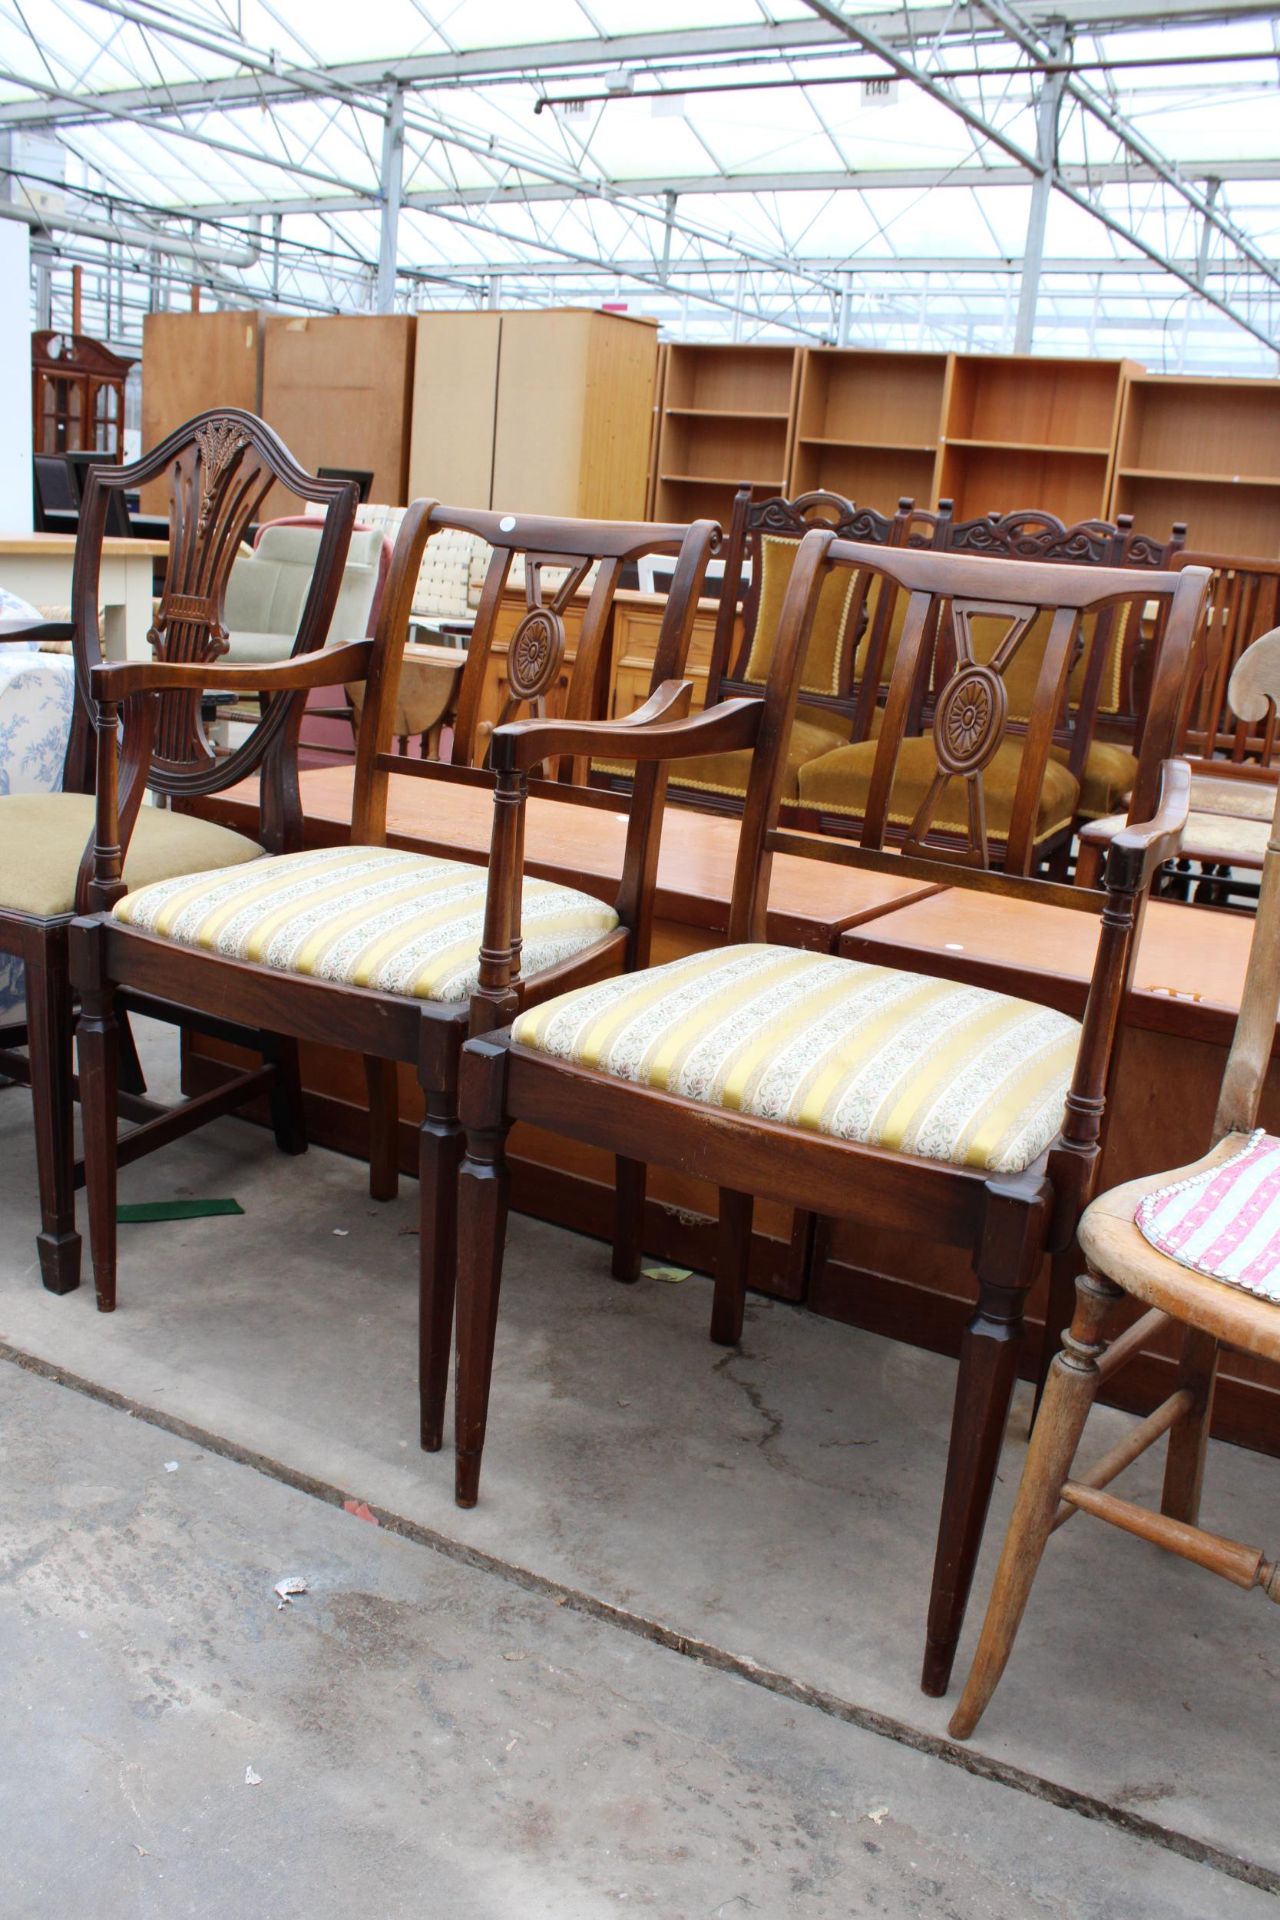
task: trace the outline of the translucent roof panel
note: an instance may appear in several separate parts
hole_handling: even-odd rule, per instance
[[[996,13],[872,3],[843,14],[800,0],[383,0],[363,10],[325,0],[0,0],[0,202],[36,229],[57,299],[78,263],[88,323],[128,346],[149,303],[182,300],[195,278],[207,303],[318,311],[475,304],[609,303],[654,316],[681,337],[814,340],[1126,354],[1163,365],[1274,373],[1280,328],[1277,20],[1234,0],[1066,0],[1004,0]],[[1018,328],[1026,253],[1043,231],[1032,333]],[[402,156],[399,218],[385,205]]]

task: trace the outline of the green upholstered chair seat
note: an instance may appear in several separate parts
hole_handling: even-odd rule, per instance
[[[0,796],[0,908],[47,920],[73,912],[80,861],[95,828],[94,796],[62,793],[26,794]],[[211,822],[143,804],[128,849],[124,878],[130,888],[193,872],[229,867],[260,858],[263,849],[250,839]]]
[[[845,746],[801,767],[799,774],[799,804],[823,814],[863,817],[879,742],[871,740]],[[889,825],[907,827],[914,818],[938,767],[932,738],[915,735],[902,741],[889,807]],[[1000,841],[1008,838],[1024,742],[1020,738],[1004,739],[983,776],[988,837]],[[1050,759],[1046,765],[1034,836],[1038,843],[1071,824],[1076,809],[1080,787],[1067,768]],[[966,782],[954,777],[945,788],[930,830],[967,835]]]

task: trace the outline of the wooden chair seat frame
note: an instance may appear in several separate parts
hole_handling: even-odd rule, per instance
[[[219,409],[192,418],[134,464],[91,466],[84,487],[73,570],[71,624],[76,690],[61,790],[70,794],[93,792],[95,712],[90,678],[103,662],[99,617],[99,581],[109,510],[132,487],[166,477],[170,486],[170,535],[165,584],[148,638],[157,661],[214,662],[227,647],[222,612],[226,582],[243,533],[273,483],[327,504],[329,511],[295,642],[296,655],[322,646],[338,595],[354,516],[355,488],[346,482],[318,480],[301,468],[269,427],[241,409]],[[46,1289],[65,1294],[79,1285],[81,1244],[75,1221],[75,1192],[81,1173],[74,1159],[72,1040],[75,1018],[68,959],[70,913],[45,919],[0,908],[0,951],[18,956],[25,966],[27,1020],[6,1034],[0,1072],[32,1087],[41,1225],[37,1246]],[[287,716],[281,708],[268,715],[229,759],[217,761],[202,727],[199,690],[162,700],[154,717],[154,752],[131,764],[120,802],[130,832],[147,788],[167,799],[193,796],[276,763],[270,750]],[[305,1147],[296,1064],[288,1047],[255,1031],[241,1037],[264,1056],[264,1066],[246,1079],[243,1097],[268,1092],[278,1144],[289,1152]],[[143,1082],[126,1025],[124,1111],[143,1124],[123,1149],[129,1159],[179,1131],[168,1111],[143,1097]],[[269,849],[282,847],[288,793],[265,777],[261,833]],[[76,906],[87,906],[93,871],[93,835],[89,836],[76,880]],[[134,1009],[166,1016],[161,985],[154,1005]],[[43,628],[12,637],[40,637]],[[26,1041],[26,1059],[14,1051]]]
[[[1280,1306],[1191,1271],[1149,1246],[1133,1223],[1137,1203],[1145,1193],[1211,1167],[1244,1144],[1255,1125],[1280,1011],[1280,802],[1278,793],[1244,992],[1214,1120],[1214,1147],[1196,1166],[1138,1180],[1095,1200],[1081,1223],[1080,1238],[1089,1264],[1077,1282],[1075,1311],[1052,1369],[1035,1425],[973,1664],[949,1730],[961,1740],[972,1735],[1004,1672],[1050,1535],[1082,1511],[1205,1568],[1245,1590],[1256,1588],[1280,1603],[1280,1557],[1206,1530],[1198,1524],[1219,1352],[1223,1345],[1280,1361]],[[1074,1460],[1096,1395],[1162,1328],[1183,1328],[1181,1353],[1172,1393],[1082,1472],[1074,1471]],[[1230,704],[1243,723],[1271,723],[1280,697],[1280,630],[1261,637],[1237,662],[1229,687]],[[1114,1479],[1167,1433],[1169,1438],[1159,1513],[1107,1491]],[[1119,1334],[1111,1333],[1117,1307],[1137,1298],[1147,1309]]]
[[[80,1032],[81,1076],[86,1119],[86,1182],[98,1307],[110,1312],[117,1302],[115,1213],[118,1008],[159,992],[193,1017],[216,1007],[220,1019],[253,1024],[298,1041],[341,1046],[365,1056],[371,1107],[371,1191],[380,1199],[394,1194],[398,1169],[397,1062],[414,1069],[425,1105],[418,1133],[421,1443],[429,1451],[440,1446],[453,1306],[456,1175],[462,1144],[456,1109],[459,1055],[472,1015],[467,1003],[444,1003],[288,974],[255,963],[182,947],[111,918],[108,910],[121,894],[121,850],[130,824],[117,804],[117,724],[125,707],[124,766],[147,754],[148,712],[160,691],[195,683],[195,669],[128,665],[95,669],[99,753],[98,826],[90,904],[96,910],[71,928],[72,968],[84,1009]],[[425,541],[434,528],[465,524],[496,548],[491,580],[504,576],[515,554],[577,567],[599,561],[601,574],[616,579],[626,561],[650,550],[679,553],[655,662],[655,693],[630,723],[637,726],[687,705],[689,685],[679,680],[705,569],[719,530],[708,521],[690,528],[567,521],[454,510],[416,501],[400,527],[376,638],[271,667],[222,665],[200,670],[201,687],[266,690],[273,701],[288,697],[294,713],[282,747],[294,746],[306,694],[313,688],[361,678],[369,683],[357,752],[351,845],[385,845],[387,789],[390,773],[427,770],[389,751],[403,644]],[[617,903],[620,925],[573,958],[521,982],[520,997],[530,1002],[621,970],[637,942],[646,943],[656,838],[644,816],[629,836]],[[473,684],[483,672],[485,648],[478,644],[466,670]],[[598,588],[600,626],[607,624],[609,589]],[[452,776],[493,782],[481,769],[458,768]],[[470,683],[459,706],[465,716]]]
[[[728,941],[764,941],[771,856],[779,852],[1056,902],[1100,915],[1099,945],[1062,1132],[1043,1156],[1021,1173],[996,1175],[861,1146],[692,1102],[548,1057],[512,1041],[510,1026],[520,974],[511,936],[519,921],[518,850],[527,769],[547,754],[574,751],[625,756],[638,764],[632,825],[660,803],[667,766],[682,754],[707,751],[707,728],[726,706],[681,723],[618,728],[525,722],[495,735],[496,808],[480,1001],[495,1029],[464,1048],[461,1101],[468,1146],[460,1181],[456,1495],[463,1507],[477,1499],[496,1326],[508,1186],[504,1141],[513,1121],[524,1120],[614,1149],[620,1168],[615,1274],[628,1281],[638,1272],[637,1168],[649,1160],[707,1179],[719,1188],[721,1213],[711,1337],[732,1344],[741,1331],[754,1195],[971,1248],[978,1300],[962,1349],[929,1612],[923,1685],[935,1694],[945,1688],[964,1611],[1017,1367],[1025,1297],[1046,1252],[1062,1256],[1092,1190],[1111,1052],[1150,875],[1176,844],[1186,812],[1187,775],[1157,750],[1171,742],[1203,576],[1155,574],[1141,588],[1172,602],[1133,819],[1110,843],[1103,890],[1088,890],[997,873],[982,864],[981,798],[975,802],[974,864],[960,864],[924,835],[900,855],[885,848],[885,802],[919,659],[941,599],[961,621],[972,607],[1000,605],[1024,631],[1041,606],[1054,609],[1052,635],[1028,748],[1043,757],[1069,666],[1069,638],[1081,611],[1133,596],[1132,576],[1118,571],[1004,564],[944,554],[860,547],[818,531],[805,537],[792,575],[764,701],[743,702],[726,733],[732,746],[754,748],[728,931]],[[822,585],[834,567],[881,569],[911,596],[882,729],[873,798],[860,845],[820,839],[776,826],[800,658]],[[998,745],[998,728],[973,763]]]

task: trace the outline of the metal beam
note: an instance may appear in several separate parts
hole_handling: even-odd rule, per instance
[[[325,91],[381,92],[394,83],[411,89],[506,79],[526,83],[534,75],[602,65],[625,66],[763,54],[839,46],[842,34],[821,21],[803,19],[548,42],[283,69],[264,58],[261,71],[239,71],[210,79],[85,93],[59,103],[11,101],[0,108],[0,125],[68,125],[102,111],[166,111],[279,102]],[[1256,0],[1071,0],[1071,22],[1080,33],[1270,17],[1275,9]],[[911,49],[944,32],[963,32],[985,23],[981,9],[976,6],[907,8],[849,19],[874,31],[888,45]],[[1043,25],[1062,17],[1062,0],[1033,0],[1026,18]],[[148,16],[147,32],[179,32],[161,16]],[[228,61],[239,55],[224,47]]]
[[[636,179],[609,179],[595,188],[585,177],[579,184],[535,181],[520,185],[461,187],[420,190],[403,195],[402,208],[426,213],[438,208],[563,202],[592,196],[609,198],[618,194],[665,201],[668,196],[857,191],[1011,187],[1026,188],[1039,176],[1035,170],[1015,165],[983,166],[972,164],[959,168],[936,167],[716,175],[648,176]],[[285,197],[200,203],[185,209],[207,219],[363,211],[378,204],[375,193]],[[1183,169],[1184,178],[1205,181],[1280,182],[1280,160],[1198,160]],[[1056,169],[1062,183],[1079,187],[1156,180],[1155,171],[1118,164],[1089,167],[1068,164]]]
[[[376,291],[376,311],[380,313],[394,312],[399,220],[401,206],[404,156],[405,97],[403,88],[397,87],[391,91],[384,128],[380,182],[381,210]]]
[[[1076,188],[986,117],[985,112],[934,79],[916,60],[893,49],[873,28],[860,24],[827,0],[802,0],[811,11],[845,33],[849,40],[885,60],[897,75],[955,114],[983,142],[989,142],[1037,176],[1051,170],[1054,185],[1072,202],[1090,214],[1118,238],[1174,272],[1191,289],[1272,350],[1280,352],[1273,315],[1269,309],[1261,322],[1178,267],[1144,236],[1083,190]],[[1145,158],[1165,177],[1171,174],[1176,184],[1176,170],[1148,144]],[[994,21],[1010,12],[996,0],[982,0],[983,11]],[[1280,286],[1274,271],[1267,267],[1268,277]],[[1255,253],[1247,242],[1248,257],[1252,263]],[[1068,90],[1074,93],[1079,83],[1068,82]]]
[[[1032,351],[1041,272],[1057,152],[1059,111],[1067,75],[1058,70],[1044,76],[1036,108],[1037,156],[1043,170],[1033,184],[1020,284],[1014,352],[1026,355]],[[1064,30],[1056,25],[1052,31],[1053,57],[1060,58],[1068,40]]]

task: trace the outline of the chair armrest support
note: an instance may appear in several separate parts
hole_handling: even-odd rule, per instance
[[[145,662],[105,662],[92,667],[91,689],[97,701],[121,702],[136,694],[183,690],[282,693],[366,679],[373,650],[372,641],[361,640],[324,648],[273,663],[230,664],[220,660],[201,663]]]
[[[1186,760],[1172,759],[1161,762],[1159,791],[1155,815],[1148,821],[1112,829],[1104,822],[1090,823],[1081,830],[1082,847],[1090,849],[1094,857],[1105,856],[1105,886],[1128,892],[1142,892],[1166,861],[1178,856],[1190,810],[1191,768]]]
[[[0,633],[0,645],[11,643],[29,644],[34,641],[69,641],[74,638],[75,628],[72,622],[39,622],[20,629]]]
[[[668,681],[634,714],[615,722],[544,720],[514,722],[494,730],[489,761],[496,771],[525,770],[555,756],[608,756],[639,763],[675,760],[755,746],[764,704],[758,697],[732,699],[691,717],[668,719],[664,717],[680,703],[687,704],[690,683]]]

